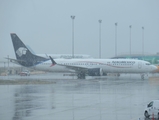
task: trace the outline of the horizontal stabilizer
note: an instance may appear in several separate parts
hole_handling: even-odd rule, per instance
[[[4,58],[6,59],[13,63],[20,65],[20,63],[25,63],[27,61],[21,60],[20,60],[9,58]]]

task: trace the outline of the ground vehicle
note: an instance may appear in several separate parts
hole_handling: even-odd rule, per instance
[[[30,76],[30,71],[26,70],[24,71],[22,71],[18,74],[21,76]]]
[[[151,118],[149,117],[154,118],[152,117],[157,118],[159,119],[159,100],[153,100],[146,106],[145,110],[144,115],[146,118]]]

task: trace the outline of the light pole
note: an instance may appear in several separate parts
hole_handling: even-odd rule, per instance
[[[115,58],[117,55],[117,21],[115,24]]]
[[[74,22],[75,16],[71,16],[72,22],[72,58],[74,58]]]
[[[144,55],[144,27],[142,27],[142,55]]]
[[[8,74],[10,74],[9,63],[9,54],[8,56],[8,72],[7,70]]]
[[[5,61],[4,63],[4,71],[5,69]]]
[[[101,26],[102,20],[98,20],[99,24],[99,58],[101,58]]]
[[[130,30],[130,57],[131,55],[131,28],[132,26],[131,25],[129,26]]]

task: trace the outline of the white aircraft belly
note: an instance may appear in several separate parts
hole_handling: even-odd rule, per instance
[[[114,66],[110,65],[108,66],[104,68],[103,67],[104,72],[118,73],[131,73],[129,72],[133,73],[136,73],[142,71],[139,69],[135,69],[135,66]]]

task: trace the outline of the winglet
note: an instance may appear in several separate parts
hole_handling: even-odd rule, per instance
[[[52,66],[53,65],[57,64],[50,55],[49,57],[52,62]]]

